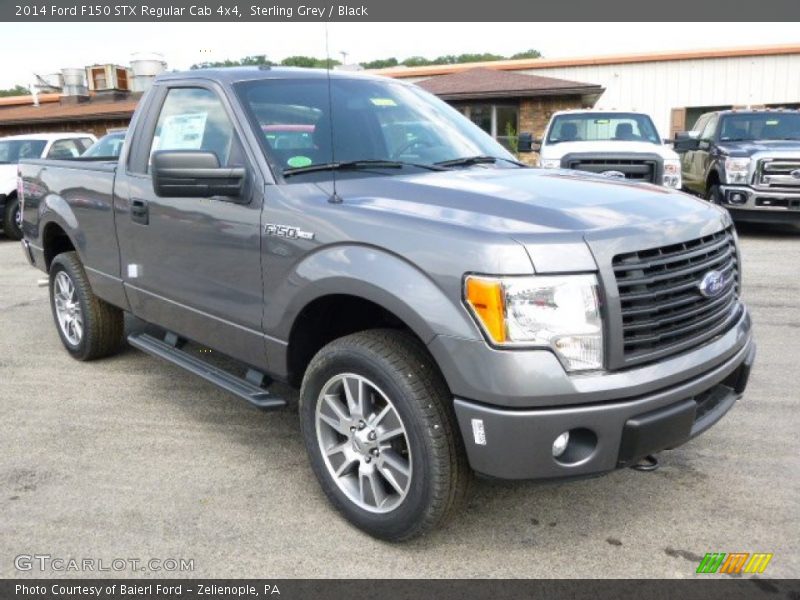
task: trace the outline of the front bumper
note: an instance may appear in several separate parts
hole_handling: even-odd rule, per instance
[[[528,410],[507,409],[456,398],[455,409],[471,466],[477,473],[505,479],[544,479],[595,475],[632,464],[648,454],[680,445],[709,428],[729,410],[745,389],[755,356],[755,344],[749,335],[746,343],[734,354],[710,370],[672,386],[631,399]],[[571,432],[570,443],[565,453],[557,459],[552,454],[553,441],[566,430]]]
[[[764,191],[745,186],[723,185],[721,189],[722,193],[721,205],[728,209],[735,221],[743,222],[778,223],[793,223],[800,224],[800,191]]]

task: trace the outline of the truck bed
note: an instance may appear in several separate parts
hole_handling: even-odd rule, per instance
[[[53,234],[54,229],[61,228],[74,241],[77,251],[93,285],[101,297],[106,296],[104,289],[113,295],[120,275],[119,255],[115,227],[113,197],[117,161],[77,159],[71,160],[27,159],[20,162],[19,169],[23,179],[23,230],[34,251],[43,256],[44,236]],[[46,269],[46,263],[43,259],[38,267]]]

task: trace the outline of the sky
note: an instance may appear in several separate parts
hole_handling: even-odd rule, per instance
[[[341,60],[341,52],[348,52],[347,62],[359,62],[394,56],[401,60],[416,55],[431,57],[447,54],[491,52],[506,55],[534,48],[549,58],[720,47],[800,43],[800,27],[792,23],[487,23],[329,23],[328,28],[328,46],[332,57]],[[325,56],[325,25],[321,23],[14,23],[0,23],[0,88],[30,84],[33,73],[44,75],[65,68],[107,63],[128,64],[134,52],[156,52],[163,55],[170,69],[184,69],[197,62],[222,60],[264,54],[276,62],[289,55]]]

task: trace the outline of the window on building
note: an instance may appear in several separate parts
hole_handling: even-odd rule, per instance
[[[482,129],[491,135],[500,143],[512,152],[517,150],[513,146],[519,130],[519,105],[515,103],[476,103],[463,105],[458,107],[461,112]]]
[[[129,89],[128,84],[127,71],[121,68],[117,68],[116,71],[117,84],[117,88],[124,90]]]
[[[90,71],[94,89],[97,90],[107,89],[107,85],[105,68],[101,67],[97,68],[92,68]]]

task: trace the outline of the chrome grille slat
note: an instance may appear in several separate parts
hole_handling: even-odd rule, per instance
[[[621,307],[623,356],[627,364],[655,359],[699,344],[717,335],[729,326],[739,311],[739,275],[734,237],[731,228],[720,232],[678,244],[617,255],[612,261]],[[700,293],[699,285],[704,275],[713,269],[724,273],[728,280],[721,292],[709,299]]]

